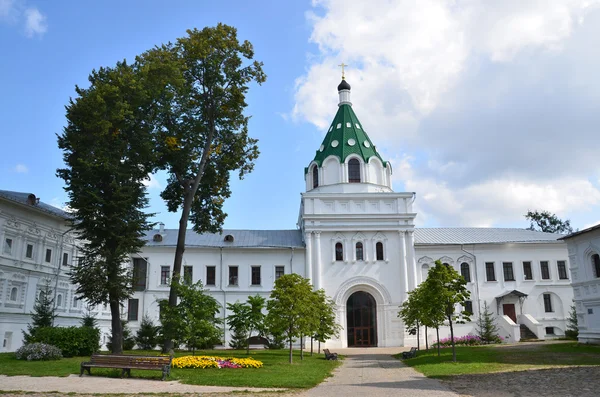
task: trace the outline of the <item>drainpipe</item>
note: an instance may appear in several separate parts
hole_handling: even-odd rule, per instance
[[[220,290],[222,291],[223,295],[223,346],[225,346],[226,341],[225,341],[226,319],[226,292],[223,287],[223,271],[224,273],[223,264],[223,247],[219,247],[220,251]]]
[[[56,306],[57,290],[60,273],[62,261],[62,257],[64,254],[64,235],[76,228],[72,227],[61,234],[60,244],[61,248],[60,254],[58,257],[58,266],[56,274],[54,294],[53,301],[53,310],[55,313],[56,309]],[[53,316],[52,322],[52,326],[54,326],[54,318]],[[65,298],[65,305],[66,303],[66,296]]]
[[[294,247],[290,247],[291,251],[290,264],[290,273],[293,273],[293,263],[294,251]]]
[[[462,243],[460,250],[469,255],[473,258],[474,263],[475,287],[477,297],[478,311],[479,315],[481,313],[480,296],[479,291],[479,287],[477,265],[477,260],[475,254],[469,252],[464,249]]]

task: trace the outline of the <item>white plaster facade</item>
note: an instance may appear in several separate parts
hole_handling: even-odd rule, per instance
[[[570,267],[572,275],[572,284],[578,322],[578,340],[582,343],[600,343],[600,224],[562,238],[567,243]]]

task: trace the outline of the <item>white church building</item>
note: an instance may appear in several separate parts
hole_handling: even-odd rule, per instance
[[[409,292],[426,278],[428,271],[438,259],[455,268],[464,276],[471,294],[471,301],[464,303],[475,319],[486,303],[496,316],[501,335],[509,341],[519,341],[522,336],[544,339],[564,335],[566,319],[573,297],[566,245],[558,235],[521,229],[491,228],[416,228],[413,206],[416,196],[414,192],[394,192],[391,182],[392,168],[381,156],[354,112],[350,98],[351,86],[343,79],[338,88],[340,100],[337,111],[322,143],[304,171],[306,190],[302,195],[297,228],[288,230],[226,230],[221,234],[198,234],[188,230],[183,267],[184,275],[194,282],[199,280],[221,305],[223,318],[227,317],[226,304],[245,300],[251,295],[259,294],[268,298],[276,279],[284,274],[296,273],[310,279],[315,289],[323,288],[336,304],[336,318],[341,327],[340,337],[326,342],[328,348],[416,345],[416,337],[408,334],[397,311]],[[58,271],[56,265],[43,267],[43,252],[49,231],[40,231],[37,240],[39,269],[36,273],[25,248],[32,236],[28,230],[33,222],[42,223],[0,201],[0,238],[12,238],[17,249],[8,256],[0,252],[0,335],[4,335],[5,345],[2,351],[14,350],[22,343],[15,333],[17,320],[24,329],[43,271],[51,277]],[[142,252],[132,257],[135,293],[123,306],[123,315],[135,330],[145,313],[158,320],[158,300],[167,299],[178,231],[161,227],[147,233],[147,243]],[[475,332],[475,322],[457,326],[456,337]],[[19,307],[15,306],[11,296],[15,279],[19,280]],[[59,278],[66,299],[72,296],[72,287]],[[65,320],[78,314],[74,308],[64,307]],[[10,327],[4,324],[7,315],[14,320]],[[231,335],[226,325],[224,346]],[[19,217],[20,228],[13,227],[15,217]],[[433,330],[426,336],[431,342],[435,335]],[[103,319],[108,314],[98,310]]]

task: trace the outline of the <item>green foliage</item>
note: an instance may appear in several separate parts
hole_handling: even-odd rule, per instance
[[[575,304],[572,304],[570,309],[569,316],[567,319],[567,328],[565,332],[565,335],[567,338],[577,340],[578,336],[578,321]]]
[[[91,312],[89,305],[88,305],[81,319],[81,326],[85,327],[98,328],[98,320],[96,319],[96,315]]]
[[[269,343],[267,348],[275,350],[279,349],[283,349],[285,346],[286,341],[285,337],[283,333],[273,333],[273,331],[272,330],[268,336]]]
[[[127,321],[123,320],[120,320],[122,332],[122,344],[123,350],[132,350],[135,346],[136,342],[135,338],[132,334]],[[106,344],[107,349],[114,352],[113,347],[113,340],[112,335],[115,334],[111,332],[111,335],[108,336]]]
[[[231,341],[237,346],[242,346],[246,348],[249,355],[249,345],[248,340],[252,335],[253,331],[257,331],[259,337],[265,334],[265,323],[264,325],[265,316],[262,311],[265,306],[265,298],[257,294],[257,295],[248,297],[248,300],[244,303],[237,302],[232,304],[228,303],[227,306],[228,311],[232,313],[227,318],[229,329],[234,331],[234,341]],[[243,334],[246,334],[245,341],[239,337]]]
[[[154,324],[152,320],[148,315],[144,315],[141,322],[135,338],[136,343],[140,349],[147,350],[152,350],[156,347],[159,342],[159,335],[160,327]]]
[[[267,303],[268,314],[266,320],[267,327],[272,335],[283,335],[289,344],[289,361],[291,365],[293,359],[292,352],[293,339],[308,334],[306,327],[307,323],[304,319],[312,315],[313,291],[309,281],[296,273],[284,275],[277,279],[271,294],[270,299]]]
[[[52,291],[50,286],[51,280],[47,278],[43,287],[36,298],[31,316],[32,322],[27,327],[27,332],[23,331],[24,343],[32,343],[36,341],[35,335],[39,329],[53,326],[54,319],[56,316],[54,306],[54,301],[52,297]]]
[[[341,326],[336,323],[335,312],[335,304],[333,300],[326,295],[324,289],[320,289],[314,292],[313,314],[317,318],[316,327],[312,334],[315,340],[323,343],[333,337],[338,337]]]
[[[229,342],[229,346],[234,349],[238,350],[247,349],[248,345],[248,335],[246,331],[247,330],[234,328],[232,336]]]
[[[573,232],[573,229],[570,224],[570,220],[563,221],[554,214],[553,214],[548,211],[528,211],[524,217],[530,221],[529,230],[538,230],[544,232],[553,233],[568,234]]]
[[[88,356],[99,350],[100,332],[97,328],[85,327],[76,327],[50,327],[40,328],[35,334],[34,342],[43,343],[55,346],[61,350],[64,357],[83,356]]]
[[[484,301],[484,307],[482,312],[480,312],[476,323],[477,325],[477,334],[480,338],[483,343],[499,343],[500,339],[499,334],[498,336],[499,329],[495,321],[493,314],[489,309],[487,302]]]
[[[15,358],[18,360],[36,361],[59,360],[63,357],[60,349],[54,346],[48,344],[40,343],[31,343],[23,346],[16,350],[15,354]]]

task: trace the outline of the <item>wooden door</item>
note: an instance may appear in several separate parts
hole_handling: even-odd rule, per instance
[[[513,322],[517,323],[516,315],[515,306],[514,304],[503,304],[503,313],[513,320]]]
[[[357,346],[371,346],[370,333],[370,327],[355,327],[354,330],[354,345]]]

